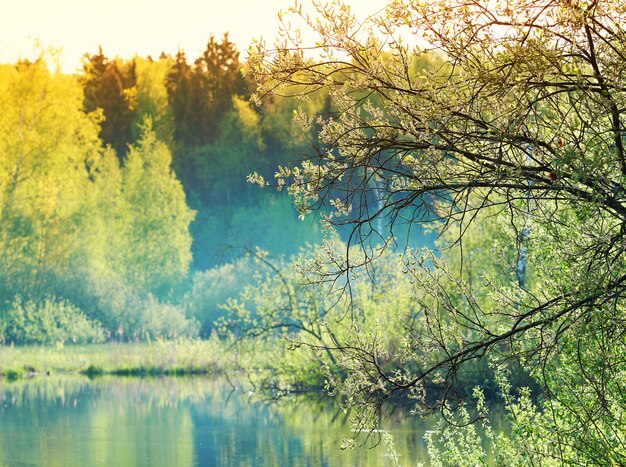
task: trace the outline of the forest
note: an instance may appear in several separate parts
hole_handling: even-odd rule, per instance
[[[254,85],[242,77],[239,53],[226,35],[219,41],[211,37],[203,54],[190,63],[182,50],[174,57],[121,59],[106,57],[102,50],[84,56],[82,74],[68,75],[51,71],[44,57],[36,61],[2,65],[0,81],[2,109],[1,241],[0,292],[3,314],[0,334],[4,343],[88,342],[115,339],[137,341],[147,337],[208,336],[219,313],[217,305],[235,291],[238,282],[253,277],[246,264],[235,262],[259,247],[277,256],[295,254],[301,246],[321,240],[321,230],[315,222],[301,221],[286,194],[259,189],[247,182],[247,175],[258,170],[269,176],[274,168],[303,156],[305,144],[316,135],[314,129],[305,134],[291,120],[297,104],[279,99],[255,108],[248,102]],[[321,94],[307,105],[312,112],[323,112],[328,100]],[[217,288],[220,298],[205,297]],[[223,281],[218,288],[212,280]]]
[[[313,391],[337,398],[354,431],[340,443],[345,450],[359,446],[359,435],[378,436],[392,464],[401,465],[390,434],[379,428],[402,406],[417,418],[438,413],[438,428],[424,432],[425,448],[432,465],[626,465],[626,367],[625,363],[626,229],[626,6],[617,0],[476,2],[468,0],[393,0],[375,15],[358,19],[342,1],[294,6],[278,14],[284,21],[276,43],[254,42],[243,59],[230,39],[210,36],[204,53],[192,60],[181,50],[174,56],[119,58],[86,52],[81,73],[70,75],[55,71],[45,58],[0,66],[0,337],[6,350],[24,368],[34,345],[57,346],[71,360],[75,344],[126,343],[113,358],[78,369],[86,374],[162,374],[243,371],[256,393],[271,399]],[[290,25],[296,20],[319,38],[310,45]],[[507,428],[496,427],[492,414],[503,410]]]

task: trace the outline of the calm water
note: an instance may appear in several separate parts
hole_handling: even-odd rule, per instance
[[[102,377],[91,381],[87,378],[51,376],[13,382],[0,381],[0,466],[176,466],[310,466],[391,465],[383,446],[341,452],[339,440],[352,435],[346,415],[326,399],[284,398],[272,404],[234,390],[223,380],[200,378],[171,378],[143,379]],[[422,437],[427,426],[398,412],[392,415],[385,428],[391,431],[402,465],[413,465],[426,460]]]

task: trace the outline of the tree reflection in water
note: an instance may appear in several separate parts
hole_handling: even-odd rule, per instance
[[[304,466],[337,465],[390,465],[383,445],[370,449],[379,439],[376,435],[365,441],[364,448],[347,451],[340,450],[341,439],[352,435],[348,416],[332,401],[322,395],[286,397],[267,402],[241,390],[236,390],[223,378],[126,378],[104,377],[91,380],[78,376],[50,376],[0,383],[0,465],[89,466],[93,465],[160,466],[241,465],[245,466],[276,465]],[[401,464],[415,465],[419,461],[426,461],[423,434],[428,427],[400,411],[396,411],[385,428],[391,431]]]

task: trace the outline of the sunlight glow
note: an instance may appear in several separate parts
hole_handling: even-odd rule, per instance
[[[134,55],[158,57],[162,51],[174,55],[179,48],[184,50],[191,59],[197,57],[204,48],[211,34],[219,39],[227,31],[231,40],[237,44],[240,51],[244,52],[253,39],[262,36],[270,43],[278,29],[279,21],[276,13],[292,4],[291,0],[179,0],[175,1],[157,0],[110,0],[105,3],[88,0],[22,0],[5,7],[5,12],[0,18],[0,62],[11,62],[20,57],[31,58],[37,55],[36,47],[37,41],[45,48],[62,49],[60,60],[64,71],[73,72],[81,67],[81,57],[86,53],[95,53],[101,44],[106,56],[117,56],[128,58]],[[366,15],[377,11],[385,4],[385,0],[351,1],[354,13]],[[306,6],[309,1],[300,2]]]

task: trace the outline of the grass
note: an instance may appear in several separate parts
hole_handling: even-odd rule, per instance
[[[215,339],[209,340],[175,340],[169,341],[161,340],[149,343],[114,343],[91,345],[54,346],[50,347],[40,346],[0,346],[0,375],[12,380],[31,374],[71,373],[80,373],[93,377],[106,374],[135,376],[154,375],[182,375],[219,373],[237,366],[236,356],[228,353],[228,345]]]
[[[310,359],[298,360],[303,356],[287,350],[281,341],[268,342],[256,341],[237,345],[213,338],[208,340],[159,340],[151,342],[124,343],[114,342],[104,344],[41,346],[0,346],[0,378],[13,381],[33,376],[58,375],[84,375],[90,378],[106,375],[142,377],[146,376],[231,375],[244,371],[247,379],[253,386],[278,391],[318,390],[324,382],[320,379],[319,362],[312,371]],[[307,370],[303,372],[299,367],[306,363]]]

